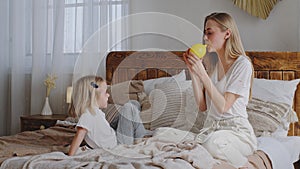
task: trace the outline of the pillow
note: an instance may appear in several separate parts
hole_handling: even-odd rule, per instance
[[[186,125],[186,129],[194,133],[199,133],[200,131],[203,127],[207,116],[207,112],[200,112],[195,100],[193,89],[192,87],[191,87],[186,90],[185,91],[185,98],[186,96],[185,102],[184,109],[185,107]]]
[[[110,124],[113,120],[118,114],[121,107],[120,105],[114,104],[108,104],[107,108],[101,110],[105,113],[106,120],[107,120]]]
[[[152,91],[154,92],[150,92],[149,96],[147,96],[141,101],[140,102],[142,107],[141,110],[140,115],[141,119],[143,122],[145,129],[151,130],[157,127],[152,126],[152,129],[151,127],[152,117],[153,111],[153,106],[152,106],[154,98],[156,98],[155,102],[156,100],[157,102],[159,98],[156,97],[164,97],[159,94],[154,94],[161,91]],[[182,91],[183,90],[188,89],[186,88],[191,87],[191,81],[187,82],[183,81],[176,84],[180,85],[179,86],[178,90]],[[156,109],[157,107],[158,106],[162,106],[162,104],[158,104],[160,105],[154,106]],[[164,94],[164,93],[162,94],[163,96]],[[174,83],[176,83],[175,81]],[[178,92],[177,94],[179,94]],[[161,103],[163,103],[162,101]],[[153,117],[154,119],[154,116]]]
[[[159,127],[172,127],[180,129],[184,128],[185,124],[184,106],[185,98],[184,94],[181,89],[179,83],[173,82],[171,83],[167,83],[157,84],[155,85],[155,89],[151,91],[150,96],[152,115],[150,129],[154,130]],[[180,82],[183,83],[185,82]]]
[[[175,82],[161,84],[157,84],[154,89],[150,94],[149,99],[151,103],[151,107],[150,110],[142,111],[141,113],[141,117],[143,120],[143,122],[148,122],[147,125],[152,130],[163,127],[171,127],[195,133],[199,133],[199,132],[203,127],[204,121],[206,120],[207,112],[200,112],[197,105],[195,101],[194,94],[192,86],[192,80],[180,82],[177,83]]]
[[[131,80],[130,81],[126,81],[121,83],[115,84],[111,86],[108,86],[108,90],[107,90],[110,95],[108,99],[108,103],[111,104],[116,104],[123,105],[129,101],[130,100],[135,100],[139,101],[139,94],[143,92],[144,92],[143,80]]]
[[[180,73],[171,77],[165,77],[153,79],[151,79],[143,81],[144,85],[145,92],[148,96],[150,93],[153,89],[154,89],[156,84],[166,83],[173,82],[181,82],[186,80],[186,77],[185,70],[182,70]]]
[[[298,82],[299,84],[300,79],[290,80],[292,81],[274,80],[260,79],[254,78],[252,92],[252,96],[255,98],[261,99],[261,100],[279,103],[285,103],[291,106],[293,105],[293,103],[295,92],[297,88]]]
[[[287,134],[289,127],[290,123],[298,121],[297,115],[295,111],[291,108],[291,106],[285,103],[279,103],[264,101],[256,98],[252,98],[249,102],[247,106],[247,109],[249,121],[252,125],[255,133],[257,137],[264,135],[276,135],[282,137],[287,136]],[[278,131],[281,130],[281,132]]]

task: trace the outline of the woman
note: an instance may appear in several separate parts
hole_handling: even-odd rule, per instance
[[[117,122],[116,131],[113,129],[105,118],[105,115],[101,108],[106,108],[109,95],[107,92],[107,86],[106,82],[103,78],[95,76],[86,76],[79,79],[76,83],[73,90],[72,99],[72,108],[70,111],[70,115],[76,118],[79,118],[78,122],[76,126],[76,133],[70,147],[68,155],[75,155],[79,147],[84,139],[88,147],[92,148],[106,148],[110,149],[114,147],[119,143],[124,144],[133,144],[135,138],[142,138],[146,132],[139,115],[139,108],[138,102],[130,101],[123,106],[120,110],[120,114],[117,118],[119,119],[113,121]]]
[[[248,120],[248,115],[246,110],[246,106],[251,95],[251,87],[253,76],[253,67],[250,59],[246,56],[239,34],[236,24],[232,17],[226,13],[213,13],[205,18],[204,27],[204,41],[207,46],[207,51],[216,53],[218,58],[215,62],[211,56],[207,56],[208,61],[204,68],[203,61],[188,50],[184,55],[185,61],[190,72],[196,101],[199,106],[199,110],[208,112],[207,118],[205,122],[204,127],[196,137],[196,140],[204,146],[215,158],[226,161],[238,168],[247,168],[248,164],[247,156],[252,154],[257,149],[257,141],[252,127]]]

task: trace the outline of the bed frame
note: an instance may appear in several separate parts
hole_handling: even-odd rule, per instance
[[[106,62],[106,77],[108,84],[114,84],[132,79],[139,80],[144,80],[175,75],[183,69],[188,69],[182,59],[182,55],[184,51],[118,51],[116,52],[112,52],[108,54]],[[255,77],[259,78],[283,80],[290,80],[300,78],[300,52],[266,52],[246,51],[247,55],[252,59],[255,71]],[[300,118],[300,84],[297,89],[294,101],[294,108],[299,118]],[[289,135],[300,136],[300,129],[299,122],[290,125]],[[187,70],[186,72],[188,78],[190,78]]]

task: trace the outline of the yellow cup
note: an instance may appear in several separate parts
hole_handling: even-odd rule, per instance
[[[200,44],[195,44],[190,48],[190,52],[191,52],[200,58],[202,58],[206,53],[206,46],[208,45]]]

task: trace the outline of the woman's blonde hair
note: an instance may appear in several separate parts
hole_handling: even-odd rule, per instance
[[[252,92],[252,84],[254,76],[254,70],[251,59],[246,55],[240,36],[239,31],[236,24],[234,20],[229,14],[225,13],[213,13],[207,16],[206,17],[204,23],[204,29],[208,20],[212,20],[218,23],[221,30],[221,31],[225,31],[229,29],[231,32],[231,33],[230,37],[226,40],[225,49],[225,56],[228,56],[235,59],[242,55],[246,57],[250,62],[252,66],[252,76],[250,90],[250,97],[248,98],[251,98]]]
[[[234,58],[236,58],[242,55],[246,56],[243,45],[242,44],[238,29],[234,20],[229,14],[225,13],[212,13],[205,18],[204,27],[205,29],[206,22],[209,20],[213,20],[219,24],[222,31],[226,31],[228,28],[231,32],[231,34],[229,38],[227,39],[225,49],[225,55]]]
[[[96,76],[91,76],[86,76],[79,79],[75,84],[73,88],[72,96],[71,105],[68,112],[69,112],[69,116],[73,117],[77,119],[84,113],[87,108],[93,115],[95,112],[93,108],[93,107],[97,106],[96,99],[97,94],[96,90],[100,85],[101,83],[106,82],[102,77]]]

